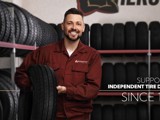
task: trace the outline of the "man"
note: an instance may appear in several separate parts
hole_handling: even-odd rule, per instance
[[[28,55],[24,60],[22,64],[17,70],[15,77],[15,81],[20,88],[27,89],[31,87],[31,83],[27,75],[27,70],[30,65],[35,64],[45,64],[51,67],[55,72],[58,84],[57,89],[58,91],[56,120],[89,120],[90,114],[92,110],[92,99],[96,97],[100,87],[101,75],[101,61],[100,56],[97,51],[81,43],[80,38],[85,29],[85,25],[83,20],[83,16],[81,12],[74,8],[70,8],[65,14],[64,19],[62,24],[62,28],[65,36],[64,39],[56,43],[47,45],[39,48]]]

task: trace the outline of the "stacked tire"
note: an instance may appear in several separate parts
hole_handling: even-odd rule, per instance
[[[117,23],[113,24],[109,23],[106,23],[102,25],[98,23],[95,23],[91,25],[90,39],[91,47],[92,47],[98,50],[124,50],[145,49],[149,49],[149,39],[150,41],[151,49],[159,49],[160,29],[160,22],[158,21],[153,21],[148,24],[146,22],[142,21],[137,22],[137,24],[136,25],[133,21],[129,21],[124,24],[122,23]],[[149,30],[150,32],[150,37],[149,34]]]
[[[4,70],[0,70],[0,116],[1,120],[16,120],[16,118],[18,107],[18,92],[15,88],[15,86],[13,82],[11,80],[10,73],[8,71]]]
[[[160,70],[160,63],[156,62],[153,62],[151,63],[150,76],[151,74],[150,78],[151,78],[148,82],[147,77],[149,77],[148,68],[148,64],[143,62],[135,63],[133,62],[129,62],[125,64],[123,63],[114,63],[116,64],[108,63],[104,63],[102,66],[102,77],[101,86],[101,90],[107,90],[107,86],[110,84],[149,84],[147,83],[155,84],[159,84]]]
[[[15,41],[15,43],[19,44],[30,45],[32,46],[36,44],[37,46],[41,46],[57,41],[58,38],[56,30],[50,25],[33,15],[24,9],[16,5],[11,3],[5,2],[0,1],[0,41],[7,42],[11,42],[11,43]],[[0,56],[9,56],[10,54],[12,49],[6,48],[0,48]],[[26,54],[28,51],[17,50],[17,56],[21,56],[26,55]]]
[[[137,103],[133,104],[116,104],[112,105],[104,104],[105,105],[98,104],[94,104],[93,106],[93,110],[91,116],[91,120],[149,120],[149,115],[147,103]],[[159,116],[158,118],[159,114],[158,116],[158,111],[160,108],[159,106],[157,107],[154,106],[152,111],[153,111],[152,114],[154,114],[153,117],[154,119],[152,120],[158,120]]]

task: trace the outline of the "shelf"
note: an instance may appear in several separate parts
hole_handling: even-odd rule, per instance
[[[14,43],[4,42],[0,41],[0,47],[9,48],[13,48],[27,50],[34,50],[38,48],[36,46],[32,46],[19,44]]]
[[[155,50],[151,49],[153,50],[99,50],[97,51],[101,54],[136,54],[149,53],[160,53],[160,50],[158,49],[153,49]]]
[[[141,54],[144,53],[142,54],[147,53],[160,53],[160,49],[145,50],[139,50],[135,49],[137,50],[96,50],[101,54]],[[35,46],[26,45],[13,43],[0,41],[0,47],[9,48],[13,48],[27,50],[34,50],[38,48]]]

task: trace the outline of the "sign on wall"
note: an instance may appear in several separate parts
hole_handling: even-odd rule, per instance
[[[118,12],[118,0],[77,0],[78,8],[78,9],[82,11],[84,15],[88,15],[94,13],[96,11],[104,13],[114,13]]]
[[[89,15],[95,12],[108,13],[112,14],[114,13],[118,13],[120,11],[119,6],[132,6],[130,7],[135,6],[155,6],[159,4],[160,2],[160,0],[77,0],[77,5],[79,10],[82,11],[85,16]]]

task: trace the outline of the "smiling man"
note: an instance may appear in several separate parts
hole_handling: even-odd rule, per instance
[[[85,27],[83,19],[83,14],[75,8],[72,8],[66,11],[62,25],[62,29],[64,32],[64,39],[56,43],[50,44],[39,48],[28,55],[24,60],[22,64],[17,70],[15,77],[15,81],[21,89],[29,89],[32,85],[28,78],[27,71],[29,67],[34,64],[42,64],[50,66],[55,72],[58,84],[57,89],[58,93],[57,100],[57,105],[56,120],[90,120],[90,114],[92,110],[92,99],[96,97],[100,87],[101,79],[101,59],[99,53],[94,49],[83,44],[80,39],[84,31]]]

